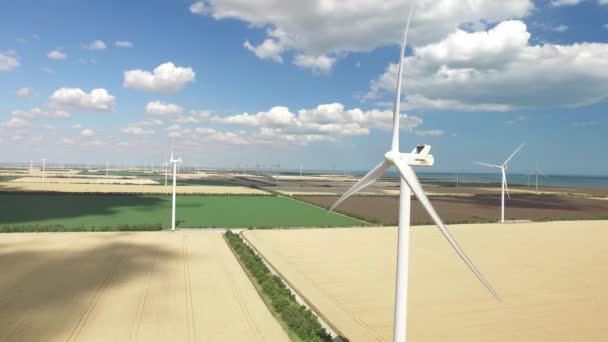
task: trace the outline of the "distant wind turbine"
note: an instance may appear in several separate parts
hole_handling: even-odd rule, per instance
[[[434,162],[433,157],[429,154],[431,147],[427,145],[417,147],[410,153],[400,153],[399,148],[400,100],[404,57],[408,31],[413,10],[413,6],[410,10],[406,25],[401,48],[400,60],[397,77],[397,82],[393,114],[392,140],[391,149],[384,156],[384,160],[367,174],[347,191],[342,196],[330,209],[331,211],[350,196],[372,184],[378,179],[393,165],[400,173],[400,196],[397,252],[396,289],[395,296],[393,341],[402,342],[406,340],[407,321],[407,298],[408,276],[411,193],[413,191],[420,202],[429,214],[447,240],[469,268],[494,297],[498,299],[497,294],[467,256],[444,224],[427,197],[416,175],[410,165],[425,166],[431,166]]]
[[[510,200],[510,196],[507,181],[506,172],[509,162],[524,145],[525,144],[521,144],[505,161],[502,165],[496,165],[478,162],[473,162],[479,165],[497,169],[501,170],[502,177],[501,186],[501,223],[505,223],[505,189]]]
[[[175,228],[176,212],[176,187],[177,165],[181,163],[183,163],[182,162],[181,158],[175,159],[174,160],[173,147],[172,145],[170,160],[170,163],[173,164],[173,179],[172,200],[172,231],[175,231],[176,227]]]
[[[536,175],[535,176],[535,191],[538,192],[538,184],[539,186],[538,177],[539,175],[543,177],[548,181],[549,179],[548,177],[539,171],[538,161],[537,163],[536,161],[536,168],[534,172],[530,174]]]

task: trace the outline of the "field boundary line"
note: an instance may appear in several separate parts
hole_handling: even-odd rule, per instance
[[[257,341],[264,341],[264,336],[258,327],[254,318],[254,317],[248,309],[247,304],[240,300],[246,298],[237,286],[233,286],[231,292],[237,300],[238,305],[245,317],[245,322],[255,336]],[[255,280],[251,279],[245,267],[241,264],[240,260],[229,244],[226,240],[224,234],[222,234],[222,239],[226,244],[232,255],[235,256],[239,265],[244,272],[247,278],[258,294],[261,300],[268,309],[272,316],[286,333],[289,336],[288,328],[283,326],[278,318],[274,314],[271,307],[265,301],[255,284]],[[231,282],[235,282],[235,275],[229,272],[226,272],[226,276],[230,279]],[[228,270],[226,260],[222,259],[220,261],[226,270]],[[219,249],[219,247],[214,247],[215,251]]]
[[[302,293],[298,291],[292,283],[288,281],[286,277],[268,260],[264,256],[244,235],[245,231],[239,233],[245,243],[260,257],[264,264],[268,267],[272,274],[277,275],[286,286],[292,291],[296,298],[301,300],[299,302],[310,309],[311,311],[328,331],[335,341],[343,341],[345,337],[347,342],[348,340],[345,335],[326,318]]]
[[[288,196],[281,194],[277,194],[277,197],[281,197],[307,205],[313,207],[320,209],[329,213],[332,213],[345,217],[358,221],[365,224],[366,225],[370,226],[374,226],[374,224],[355,217],[350,216],[341,212],[335,211],[331,211],[331,212],[326,208],[313,204],[304,201]]]
[[[287,325],[282,319],[280,315],[271,305],[265,298],[265,295],[256,280],[240,259],[239,255],[235,251],[227,240],[224,234],[221,235],[228,248],[237,261],[243,271],[258,295],[262,301],[269,311],[271,315],[278,323],[288,336],[291,340],[295,340],[296,342],[300,342],[301,340]]]

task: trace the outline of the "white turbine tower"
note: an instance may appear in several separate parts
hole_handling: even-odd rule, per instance
[[[182,162],[181,158],[175,159],[174,160],[173,149],[173,145],[172,147],[170,159],[170,163],[173,164],[173,179],[172,200],[172,231],[175,231],[176,227],[175,228],[176,212],[176,181],[177,169],[177,165]]]
[[[505,189],[510,200],[510,195],[509,193],[506,175],[506,170],[510,161],[516,154],[525,144],[521,144],[505,161],[502,165],[496,165],[478,162],[475,162],[476,164],[497,169],[501,170],[502,177],[501,186],[501,223],[505,223]]]
[[[391,150],[384,155],[384,160],[348,190],[329,210],[332,210],[347,198],[375,182],[379,178],[392,166],[396,167],[400,175],[400,198],[397,255],[396,281],[393,341],[406,342],[407,318],[407,298],[408,276],[411,192],[413,191],[442,233],[456,252],[475,275],[497,300],[498,295],[464,252],[446,227],[428,199],[415,173],[410,165],[428,166],[432,165],[434,161],[432,156],[428,154],[431,146],[418,146],[410,153],[399,153],[399,134],[400,104],[403,64],[408,30],[412,14],[413,7],[409,14],[403,38],[401,49],[394,106]]]

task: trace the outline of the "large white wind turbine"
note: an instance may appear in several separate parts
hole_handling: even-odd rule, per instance
[[[414,192],[418,199],[455,251],[475,275],[497,300],[499,296],[467,256],[444,224],[427,197],[415,173],[410,165],[429,166],[435,161],[429,153],[431,147],[427,145],[423,146],[418,146],[410,153],[400,153],[399,148],[399,137],[400,105],[402,78],[405,49],[408,31],[413,9],[412,7],[408,17],[402,42],[398,73],[393,116],[392,140],[391,149],[384,156],[384,160],[348,190],[329,210],[332,210],[347,198],[373,183],[379,178],[393,165],[400,173],[400,194],[396,281],[393,341],[402,342],[406,340],[407,319],[407,298],[408,276],[411,192]]]
[[[173,164],[173,178],[172,199],[172,231],[175,231],[176,227],[175,228],[176,212],[176,181],[177,169],[177,165],[182,162],[181,158],[175,159],[174,160],[173,149],[173,145],[172,147],[170,159],[170,163]]]
[[[505,223],[505,189],[510,200],[510,197],[506,175],[506,171],[508,167],[509,162],[524,145],[525,144],[521,144],[505,161],[502,165],[496,165],[478,162],[475,162],[476,164],[497,169],[501,170],[502,177],[501,186],[501,223]]]

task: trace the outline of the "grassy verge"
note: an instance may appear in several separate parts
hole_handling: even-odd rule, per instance
[[[248,246],[243,241],[237,234],[227,231],[225,235],[225,238],[233,252],[237,255],[239,260],[254,283],[257,290],[262,294],[262,298],[267,304],[271,308],[271,312],[277,317],[283,326],[286,327],[292,338],[294,334],[302,341],[331,341],[331,337],[321,325],[314,314],[304,306],[296,302],[295,297],[278,276],[272,275],[259,256]]]
[[[62,225],[14,225],[12,226],[0,226],[0,233],[36,232],[98,232],[121,231],[159,231],[163,229],[160,225],[128,225],[106,226],[90,226],[70,227],[66,227]]]

